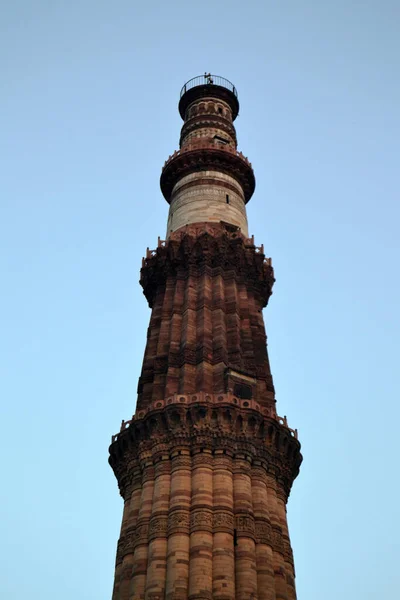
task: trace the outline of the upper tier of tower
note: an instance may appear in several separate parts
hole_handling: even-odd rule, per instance
[[[246,204],[254,192],[255,180],[251,164],[245,156],[237,150],[237,142],[236,131],[233,123],[238,114],[239,104],[236,88],[227,80],[217,76],[206,74],[188,81],[182,88],[179,104],[179,111],[184,123],[181,130],[180,141],[180,149],[170,156],[163,167],[160,184],[164,196],[170,205],[167,229],[167,238],[174,231],[190,224],[201,222],[225,222],[241,230],[244,235],[248,235]]]
[[[229,81],[218,77],[216,82],[213,77],[208,76],[212,83],[206,83],[198,81],[205,78],[198,77],[191,80],[184,85],[181,91],[179,106],[179,111],[184,123],[181,132],[180,144],[181,148],[199,139],[213,139],[217,144],[227,145],[236,150],[237,144],[236,132],[233,123],[238,114],[239,106],[236,89]]]

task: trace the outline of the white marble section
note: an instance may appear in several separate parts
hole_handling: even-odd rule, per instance
[[[174,231],[188,224],[199,222],[218,222],[223,221],[233,225],[239,227],[244,235],[248,237],[248,225],[243,191],[239,183],[232,177],[223,173],[215,171],[200,171],[181,178],[172,190],[167,229],[167,237]],[[230,188],[225,187],[223,183],[228,183]]]

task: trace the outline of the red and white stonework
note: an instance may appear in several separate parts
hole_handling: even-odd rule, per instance
[[[292,600],[296,599],[293,558],[286,519],[286,503],[302,459],[296,430],[290,429],[286,419],[277,415],[274,388],[269,363],[262,309],[267,305],[275,279],[271,261],[248,233],[246,206],[254,191],[255,181],[251,163],[238,151],[234,123],[239,107],[236,90],[229,81],[207,75],[188,82],[182,90],[179,109],[183,122],[179,149],[165,163],[161,177],[161,189],[170,206],[166,236],[143,260],[140,282],[152,310],[138,391],[136,412],[130,420],[122,422],[121,431],[112,438],[109,461],[115,473],[124,504],[121,532],[118,544],[113,600]]]

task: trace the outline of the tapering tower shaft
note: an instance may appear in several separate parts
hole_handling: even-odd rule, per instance
[[[161,189],[170,206],[166,238],[142,260],[141,283],[152,311],[138,392],[136,413],[113,439],[110,449],[110,463],[116,475],[125,505],[118,550],[113,600],[295,600],[294,568],[286,518],[286,501],[302,460],[296,431],[289,429],[286,420],[277,416],[262,311],[271,295],[274,278],[271,262],[248,235],[246,205],[254,192],[255,182],[251,163],[238,151],[234,121],[240,108],[235,87],[226,80],[208,75],[187,82],[182,91],[178,109],[184,121],[179,148],[165,163],[161,177]]]

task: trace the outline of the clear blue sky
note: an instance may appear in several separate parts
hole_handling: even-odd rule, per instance
[[[107,458],[111,434],[133,413],[149,315],[138,281],[142,255],[165,233],[167,206],[158,187],[163,160],[177,148],[181,123],[176,106],[183,81],[208,70],[232,80],[238,89],[242,109],[236,123],[240,148],[253,162],[258,188],[248,207],[250,231],[273,259],[277,282],[265,316],[279,409],[299,431],[305,461],[289,501],[289,523],[295,555],[299,600],[377,600],[398,597],[400,588],[399,509],[399,306],[400,6],[395,0],[261,1],[148,2],[89,0],[8,0],[0,8],[0,273],[0,369],[2,481],[0,597],[9,600],[110,600],[122,504]]]

